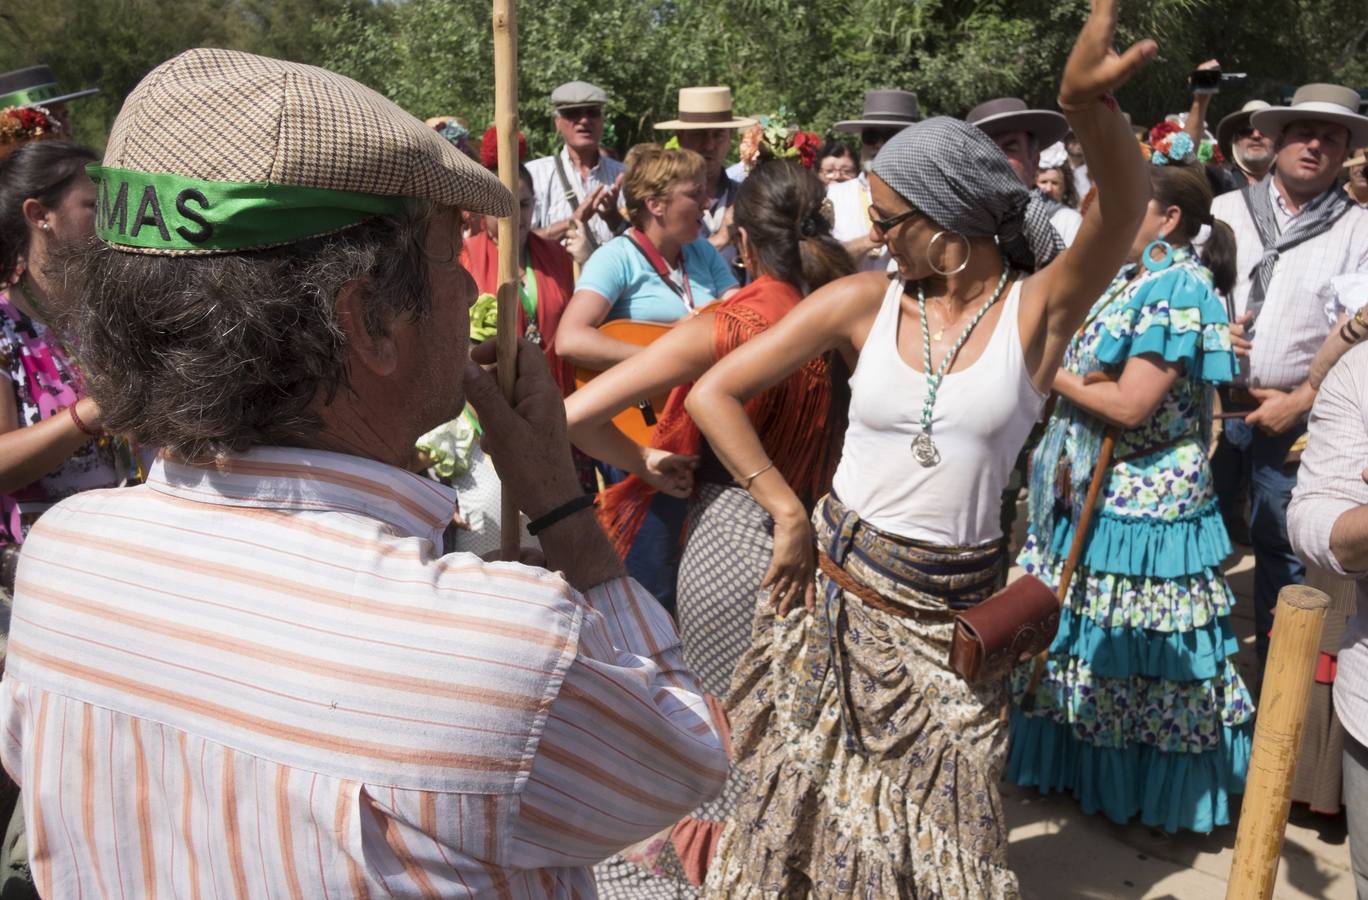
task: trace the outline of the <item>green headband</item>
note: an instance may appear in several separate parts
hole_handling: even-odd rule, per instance
[[[152,173],[92,165],[86,168],[97,187],[95,230],[98,237],[109,244],[167,254],[202,254],[278,246],[341,230],[373,216],[404,214],[407,198],[262,182],[249,183],[206,181],[168,173]]]
[[[17,107],[39,104],[43,101],[60,95],[61,91],[56,83],[50,83],[16,91],[0,96],[0,108]]]

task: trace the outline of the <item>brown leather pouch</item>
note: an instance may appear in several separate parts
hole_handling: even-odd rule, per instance
[[[982,602],[956,616],[950,656],[951,667],[971,684],[1002,675],[1020,661],[1024,655],[1035,655],[1046,649],[1052,641],[1058,629],[1061,606],[1053,590],[1035,576],[1025,575]]]

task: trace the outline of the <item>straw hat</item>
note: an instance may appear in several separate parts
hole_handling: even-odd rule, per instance
[[[1270,136],[1278,135],[1290,123],[1301,120],[1323,121],[1341,125],[1350,131],[1350,148],[1368,144],[1368,118],[1358,113],[1361,102],[1359,94],[1351,88],[1330,84],[1319,83],[1304,85],[1296,91],[1289,107],[1274,107],[1254,112],[1251,117],[1252,125]]]
[[[742,128],[756,125],[757,119],[733,116],[731,88],[724,86],[680,88],[678,98],[678,119],[655,124],[654,128],[658,130],[695,130],[719,128]]]
[[[966,122],[977,127],[990,137],[1009,132],[1025,131],[1035,136],[1038,147],[1047,147],[1061,140],[1070,131],[1067,121],[1061,113],[1048,110],[1029,109],[1023,100],[1016,98],[997,98],[980,104],[972,109],[965,118]]]
[[[232,252],[281,245],[341,230],[376,215],[399,215],[417,198],[466,210],[507,216],[513,210],[512,197],[496,178],[434,131],[381,95],[352,80],[320,68],[221,49],[189,50],[155,68],[131,91],[113,125],[102,166],[89,167],[99,191],[96,214],[96,235],[123,251],[173,255]]]

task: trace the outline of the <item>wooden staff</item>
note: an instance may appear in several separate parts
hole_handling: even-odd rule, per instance
[[[1253,745],[1226,896],[1230,900],[1265,900],[1272,897],[1291,801],[1293,778],[1318,655],[1322,628],[1329,601],[1324,592],[1301,585],[1289,585],[1279,593],[1260,699]]]
[[[495,79],[495,120],[500,180],[515,198],[512,215],[499,219],[498,232],[497,347],[498,353],[497,375],[500,386],[506,398],[512,401],[517,368],[520,249],[518,245],[518,207],[516,200],[519,194],[517,92],[517,35],[516,0],[493,0],[493,24]],[[505,487],[501,493],[501,549],[505,559],[517,560],[520,548],[520,511]]]

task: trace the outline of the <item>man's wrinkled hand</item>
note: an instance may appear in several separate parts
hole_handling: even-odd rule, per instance
[[[1309,410],[1310,406],[1305,395],[1309,390],[1304,386],[1291,392],[1268,389],[1251,388],[1249,393],[1261,402],[1257,409],[1245,416],[1245,422],[1271,435],[1277,435],[1285,433],[1296,425]]]
[[[480,444],[493,463],[505,490],[511,494],[518,508],[534,521],[582,492],[571,457],[563,399],[539,347],[524,339],[518,340],[517,373],[511,405],[504,397],[493,373],[485,372],[480,366],[496,362],[497,346],[493,339],[473,348],[464,376],[465,395],[478,414],[484,433]]]

